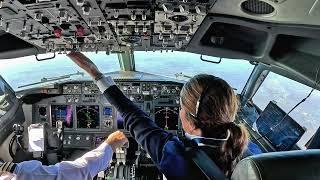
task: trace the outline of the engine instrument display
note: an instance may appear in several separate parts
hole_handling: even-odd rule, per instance
[[[73,110],[72,105],[51,105],[51,119],[52,119],[51,123],[52,127],[56,127],[57,120],[58,121],[63,121],[66,128],[73,128]]]
[[[76,107],[77,123],[77,127],[80,128],[94,129],[98,129],[100,125],[99,110],[99,106],[97,105],[86,105],[82,106],[78,106]]]
[[[155,121],[158,126],[166,130],[177,130],[178,128],[178,121],[179,111],[178,107],[166,107],[158,106],[160,107],[155,107]]]

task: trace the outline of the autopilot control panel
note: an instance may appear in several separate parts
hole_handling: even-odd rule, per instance
[[[64,133],[63,146],[66,148],[91,148],[100,143],[102,138],[114,131],[119,129],[124,131],[123,119],[115,107],[110,104],[95,84],[91,81],[82,81],[78,82],[70,82],[59,85],[55,90],[50,90],[56,94],[52,97],[46,98],[37,103],[33,104],[33,115],[34,123],[46,123],[52,131],[58,128],[58,122],[63,122],[64,128]],[[122,80],[115,83],[121,91],[140,108],[148,114],[156,123],[160,127],[168,131],[175,133],[180,130],[179,123],[179,96],[183,83],[171,81],[148,81]]]

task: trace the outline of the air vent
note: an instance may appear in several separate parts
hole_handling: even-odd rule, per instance
[[[275,8],[273,6],[266,2],[258,0],[248,0],[243,2],[242,1],[241,6],[242,10],[247,13],[253,15],[267,15],[272,14],[275,10]]]

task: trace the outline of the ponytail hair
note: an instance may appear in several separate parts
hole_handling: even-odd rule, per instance
[[[221,166],[223,170],[227,176],[231,176],[232,173],[235,166],[240,160],[243,153],[247,146],[248,142],[248,133],[246,129],[243,125],[238,125],[232,122],[227,131],[231,132],[230,133],[230,136],[227,141],[223,144],[220,150],[220,157],[218,161],[220,161],[222,166]]]

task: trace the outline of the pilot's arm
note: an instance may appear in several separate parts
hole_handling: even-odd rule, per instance
[[[77,52],[70,52],[67,56],[72,59],[75,63],[87,72],[95,81],[100,90],[111,104],[114,106],[124,119],[124,125],[126,129],[130,131],[130,133],[135,139],[147,152],[158,167],[161,169],[160,165],[163,155],[163,150],[166,143],[173,138],[177,140],[177,137],[173,137],[173,135],[158,127],[152,119],[144,112],[125,96],[121,91],[115,84],[110,76],[105,77],[98,69],[91,60],[81,53]]]
[[[12,170],[12,174],[15,175],[13,179],[30,180],[39,180],[37,179],[46,180],[63,180],[67,179],[76,180],[80,180],[91,179],[95,176],[101,171],[106,170],[112,157],[113,153],[115,149],[123,146],[127,141],[127,139],[123,133],[118,131],[109,135],[106,141],[102,143],[99,147],[85,154],[81,157],[73,161],[63,161],[54,165],[48,166],[42,165],[42,163],[35,160],[22,162],[14,165],[14,170]],[[9,168],[4,170],[10,170]]]

